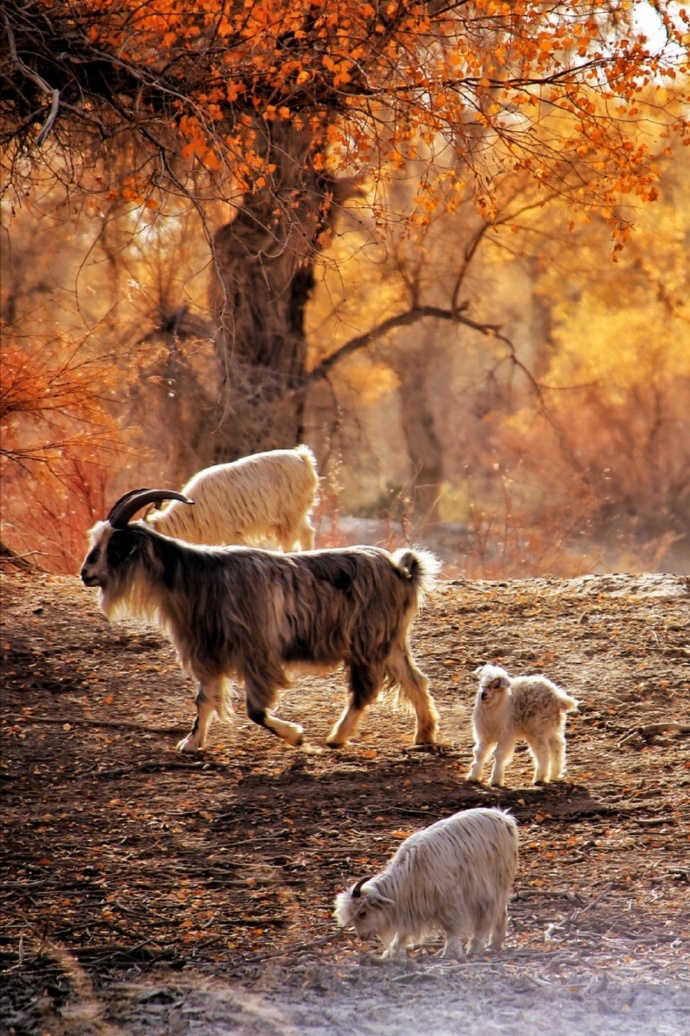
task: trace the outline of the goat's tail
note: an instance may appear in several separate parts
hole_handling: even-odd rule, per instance
[[[313,498],[312,507],[318,503],[319,499],[319,478],[316,458],[312,450],[304,444],[300,444],[295,448],[296,452],[300,457],[309,473],[310,479],[313,484]]]
[[[420,548],[402,548],[393,553],[393,559],[398,568],[411,580],[421,603],[425,594],[432,590],[441,567],[441,561],[431,552]]]

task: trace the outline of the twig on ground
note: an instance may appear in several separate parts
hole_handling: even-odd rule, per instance
[[[675,734],[683,736],[690,734],[690,724],[682,724],[670,721],[665,722],[646,724],[630,728],[624,737],[617,742],[619,747],[637,738],[644,740],[659,733],[666,733]]]
[[[560,922],[553,923],[546,928],[545,937],[547,941],[551,941],[555,932],[565,931],[573,925],[578,923],[582,916],[599,903],[610,891],[613,886],[609,883],[604,890],[584,907],[575,909]]]
[[[293,954],[302,953],[312,949],[326,945],[342,937],[345,933],[339,930],[321,938],[306,943],[294,944],[268,954],[252,957],[245,957],[241,960],[243,964],[249,964],[262,963],[267,960],[288,956]]]

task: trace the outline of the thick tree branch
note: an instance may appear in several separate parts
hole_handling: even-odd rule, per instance
[[[11,57],[15,67],[38,86],[39,90],[51,97],[51,107],[47,118],[36,139],[36,146],[40,147],[46,138],[57,116],[61,91],[50,87],[44,79],[25,64],[18,55],[14,34],[6,13],[4,13],[3,18],[6,28]]]
[[[303,380],[303,388],[308,388],[321,379],[327,380],[334,369],[345,360],[360,351],[374,345],[383,336],[399,328],[410,326],[423,319],[435,319],[456,322],[503,344],[506,350],[495,366],[508,362],[525,377],[541,414],[550,426],[564,449],[568,446],[563,430],[545,401],[544,392],[552,388],[539,382],[527,365],[519,358],[514,342],[500,330],[502,325],[478,322],[466,316],[463,311],[467,308],[468,302],[459,307],[445,308],[428,305],[418,305],[384,320],[369,331],[351,338],[315,367]],[[571,463],[578,471],[580,467],[575,456],[570,456]],[[478,234],[476,244],[480,242],[482,234]]]
[[[464,306],[450,309],[427,305],[415,306],[404,312],[390,317],[363,334],[354,337],[337,349],[309,372],[305,380],[307,384],[312,384],[322,378],[327,378],[334,368],[350,356],[374,343],[389,332],[398,328],[412,325],[421,319],[430,318],[457,322],[469,327],[484,335],[501,338],[500,325],[482,324],[463,315]]]

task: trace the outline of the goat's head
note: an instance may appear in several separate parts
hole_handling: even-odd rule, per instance
[[[479,696],[483,704],[490,706],[503,700],[510,687],[510,678],[503,668],[493,665],[485,665],[475,670],[475,675],[479,675]]]
[[[129,491],[114,504],[105,521],[98,522],[90,531],[90,548],[80,570],[81,580],[88,586],[97,586],[104,590],[118,577],[127,566],[127,562],[135,556],[140,542],[133,527],[129,528],[129,523],[134,514],[146,505],[155,501],[174,499],[192,505],[194,501],[176,491],[145,488]]]
[[[376,934],[387,927],[386,909],[395,904],[394,900],[383,895],[374,884],[369,883],[363,878],[347,891],[340,893],[335,899],[335,915],[339,925],[343,927],[353,926],[359,936]]]

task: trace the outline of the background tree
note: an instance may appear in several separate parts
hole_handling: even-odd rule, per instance
[[[673,563],[677,544],[686,549],[690,532],[690,310],[687,303],[690,281],[687,252],[690,217],[690,182],[685,171],[660,160],[658,204],[636,212],[637,229],[616,264],[607,264],[594,279],[590,270],[610,231],[596,218],[575,230],[575,249],[565,251],[552,242],[542,253],[534,291],[549,309],[550,345],[541,358],[545,411],[540,414],[521,405],[496,433],[495,443],[508,467],[521,467],[526,493],[533,498],[551,486],[549,505],[564,513],[574,499],[588,499],[587,517],[592,533],[600,542],[644,545],[650,564]]]
[[[359,471],[382,471],[413,499],[410,466],[391,445],[403,437],[401,363],[409,361],[414,389],[412,419],[431,418],[438,459],[436,497],[439,519],[471,526],[474,546],[486,560],[485,541],[492,539],[493,571],[539,572],[590,550],[593,541],[610,562],[683,565],[683,547],[690,533],[687,444],[690,440],[688,385],[688,228],[687,161],[667,156],[663,134],[648,132],[660,115],[641,101],[637,143],[647,145],[658,169],[654,205],[632,198],[620,209],[637,228],[622,252],[616,229],[595,212],[576,214],[572,231],[557,216],[559,193],[535,186],[521,173],[503,178],[497,204],[502,216],[489,223],[465,204],[437,209],[426,227],[417,227],[369,257],[363,235],[339,270],[327,269],[314,299],[312,338],[322,344],[329,325],[345,342],[327,341],[322,349],[347,355],[330,380],[341,418],[338,439],[364,463],[344,469],[348,500],[364,514],[383,512],[394,487],[380,479],[378,492],[363,484]],[[357,319],[374,324],[377,305],[380,328],[387,330],[391,343],[370,350],[369,363],[353,358],[348,337]],[[381,317],[390,311],[401,315],[412,305],[423,318],[424,332]],[[456,297],[461,311],[457,321],[439,320],[432,304]],[[360,396],[356,427],[341,417],[356,404],[352,393]],[[375,407],[368,404],[374,382],[379,388]],[[428,440],[416,435],[417,457]],[[382,434],[381,413],[393,431]],[[350,447],[345,436],[359,435]],[[431,378],[424,375],[431,358]]]
[[[580,0],[561,5],[456,0],[323,3],[209,0],[192,8],[178,0],[32,0],[5,3],[0,116],[8,192],[13,203],[29,204],[48,177],[62,184],[69,195],[86,190],[93,202],[115,199],[136,211],[165,214],[172,199],[187,198],[194,206],[211,254],[213,329],[222,381],[212,450],[217,460],[302,438],[306,389],[310,385],[304,320],[318,255],[328,248],[337,212],[353,184],[378,183],[388,169],[418,162],[411,206],[399,214],[383,206],[372,191],[375,226],[401,219],[423,224],[447,191],[472,197],[482,217],[494,222],[502,176],[520,171],[570,204],[602,210],[622,238],[629,224],[617,207],[621,194],[654,195],[654,172],[648,147],[634,133],[640,91],[659,88],[659,105],[674,107],[669,88],[686,59],[687,11],[672,2],[648,5]],[[663,132],[684,135],[688,126],[681,110]]]

